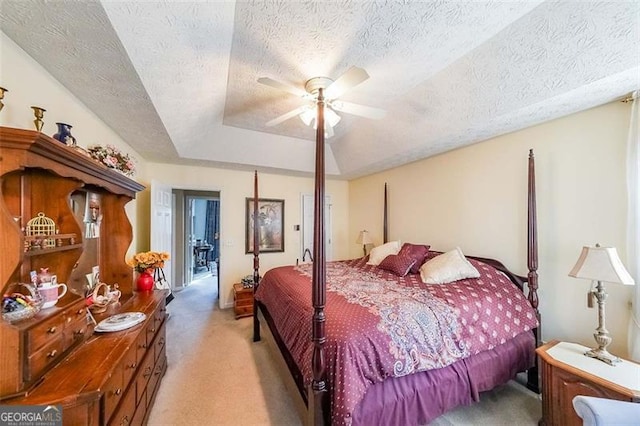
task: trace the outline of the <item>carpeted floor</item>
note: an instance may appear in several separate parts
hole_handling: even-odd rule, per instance
[[[193,425],[301,425],[292,400],[277,372],[264,342],[252,343],[252,318],[234,320],[233,309],[219,310],[216,299],[217,283],[213,276],[195,282],[185,289],[175,294],[175,298],[168,307],[170,318],[167,325],[167,345],[168,367],[149,418],[149,425]],[[483,395],[481,402],[469,407],[461,407],[438,418],[431,425],[441,426],[452,425],[528,425],[535,426],[542,413],[539,397],[517,384],[512,382]]]

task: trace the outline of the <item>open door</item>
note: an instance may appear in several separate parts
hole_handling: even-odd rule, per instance
[[[304,262],[310,262],[313,253],[314,231],[314,195],[308,194],[302,194],[301,198],[302,210],[302,216],[301,251],[300,258]],[[325,196],[325,259],[328,261],[333,260],[332,255],[332,243],[331,204],[331,197],[328,195]]]
[[[150,208],[151,212],[150,241],[150,249],[153,251],[160,251],[169,253],[171,257],[170,261],[165,262],[164,271],[173,291],[175,279],[172,268],[174,255],[173,248],[173,211],[172,188],[153,179],[151,185],[151,204]]]

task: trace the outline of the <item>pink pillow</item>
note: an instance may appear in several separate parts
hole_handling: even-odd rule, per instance
[[[415,259],[409,257],[398,255],[389,255],[383,259],[378,266],[382,269],[389,271],[403,278],[416,263]]]
[[[418,273],[427,256],[429,252],[430,246],[428,245],[419,245],[408,243],[404,243],[399,252],[398,251],[398,256],[402,256],[411,258],[415,260],[415,262],[410,271],[412,273]]]

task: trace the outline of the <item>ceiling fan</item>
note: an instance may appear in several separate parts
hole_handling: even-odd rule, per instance
[[[320,92],[323,94],[325,107],[325,132],[327,137],[333,136],[333,128],[341,119],[335,111],[342,112],[372,119],[380,119],[386,115],[386,111],[376,108],[339,100],[339,97],[349,89],[367,80],[369,76],[364,69],[353,66],[337,79],[335,81],[327,77],[315,77],[306,81],[303,89],[265,77],[259,78],[258,82],[265,85],[291,93],[309,102],[266,123],[268,127],[275,126],[298,115],[304,123],[310,126],[313,121],[315,129],[316,109]]]

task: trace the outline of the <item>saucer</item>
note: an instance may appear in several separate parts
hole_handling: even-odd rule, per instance
[[[134,326],[142,322],[146,319],[146,314],[139,312],[128,312],[126,313],[117,314],[103,320],[95,327],[94,331],[99,332],[112,332],[124,330]]]
[[[42,305],[41,309],[46,309],[55,306],[57,304],[58,300],[53,301],[46,302]]]

